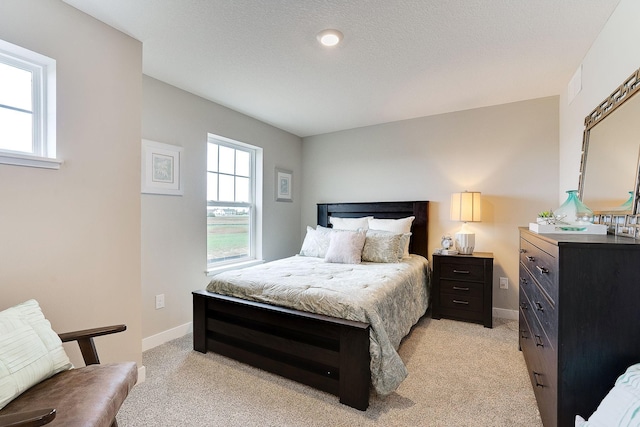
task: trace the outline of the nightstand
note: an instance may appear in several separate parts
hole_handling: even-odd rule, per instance
[[[483,324],[486,328],[492,328],[493,254],[486,252],[476,252],[471,255],[445,255],[433,254],[432,307],[432,319],[447,318]]]

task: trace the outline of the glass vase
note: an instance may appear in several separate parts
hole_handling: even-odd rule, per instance
[[[567,200],[558,208],[554,211],[554,215],[557,220],[569,224],[584,224],[593,222],[593,211],[586,206],[578,197],[578,190],[569,190],[565,192],[568,194]]]

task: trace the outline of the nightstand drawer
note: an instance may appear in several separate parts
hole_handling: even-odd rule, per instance
[[[464,280],[482,282],[484,281],[485,273],[484,264],[480,260],[466,260],[450,259],[452,260],[442,261],[440,267],[440,278],[445,279]],[[479,261],[481,262],[473,262],[475,261]]]
[[[440,302],[444,312],[448,308],[460,310],[478,312],[482,312],[483,307],[483,303],[482,298],[475,297],[461,296],[451,294],[441,293],[440,298],[442,298]]]
[[[440,287],[441,293],[447,293],[449,294],[467,297],[475,297],[482,298],[483,294],[483,283],[471,282],[443,279],[440,283]]]

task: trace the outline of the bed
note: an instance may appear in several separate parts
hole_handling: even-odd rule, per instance
[[[212,351],[327,392],[337,395],[342,403],[360,410],[366,410],[369,404],[370,389],[372,381],[371,369],[373,340],[369,336],[376,333],[370,322],[351,320],[290,308],[261,301],[252,301],[219,293],[201,290],[193,292],[193,304],[194,350],[202,352]],[[367,216],[384,219],[395,219],[415,216],[411,229],[410,253],[427,257],[428,201],[410,202],[340,203],[318,205],[318,225],[328,227],[330,217],[355,218]]]

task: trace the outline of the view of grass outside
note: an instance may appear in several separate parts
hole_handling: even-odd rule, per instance
[[[250,234],[250,217],[248,208],[238,208],[208,207],[207,218],[207,258],[209,263],[237,258],[245,257],[249,255]]]

